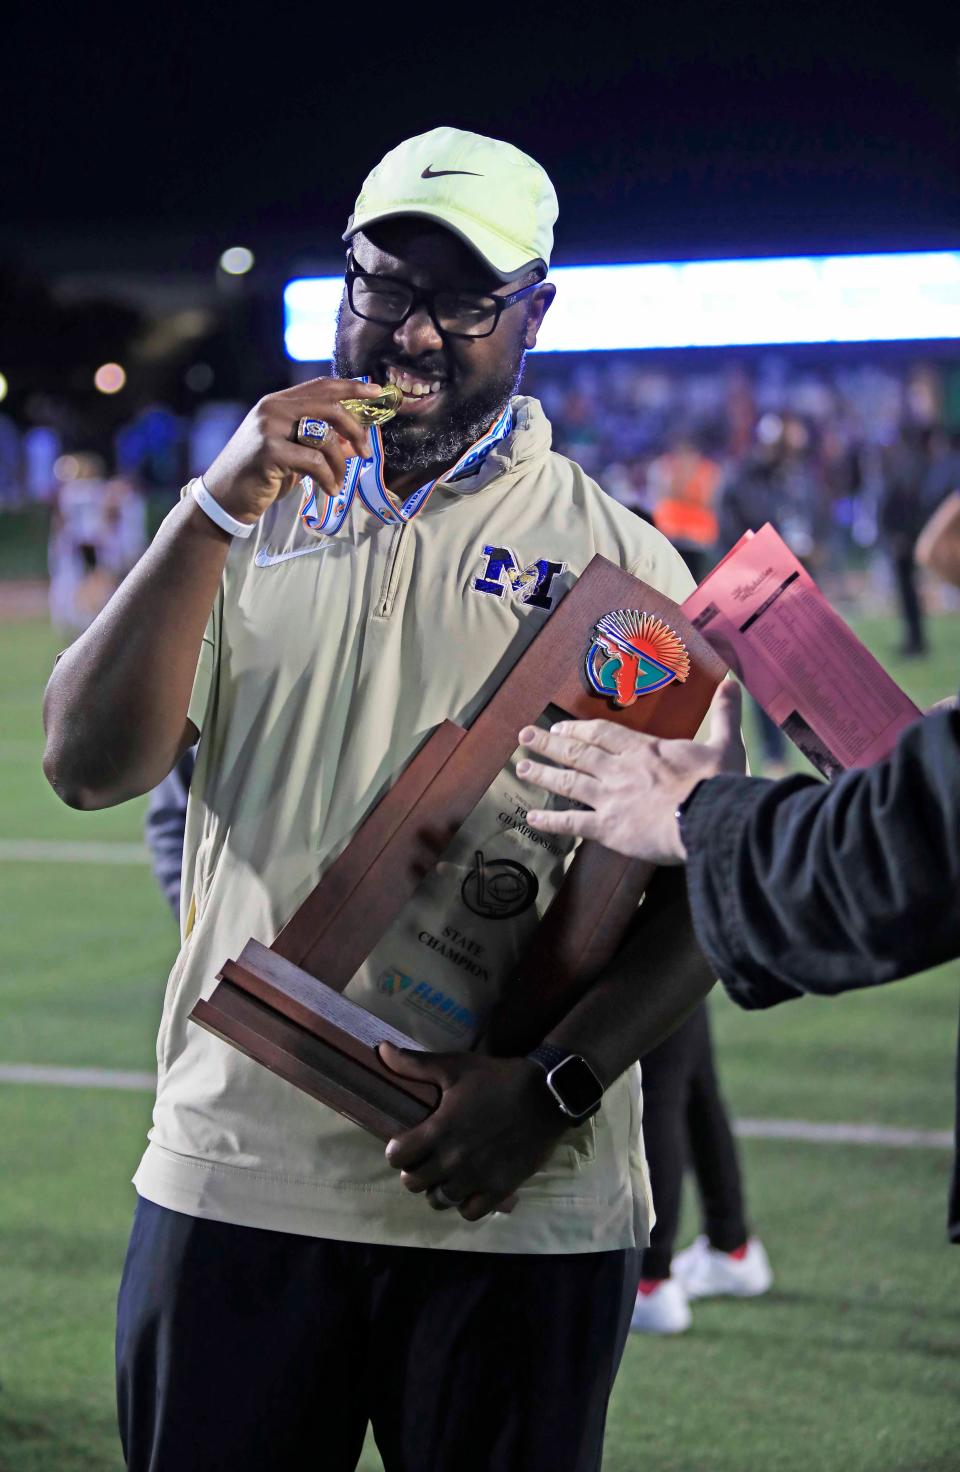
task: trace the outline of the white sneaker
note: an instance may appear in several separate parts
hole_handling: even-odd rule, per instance
[[[678,1334],[687,1330],[691,1323],[691,1315],[684,1290],[674,1278],[664,1280],[649,1292],[638,1291],[631,1319],[631,1331],[654,1334]]]
[[[718,1296],[752,1297],[764,1294],[772,1286],[773,1276],[765,1249],[758,1238],[749,1238],[744,1256],[740,1257],[712,1248],[706,1236],[698,1236],[692,1245],[673,1258],[671,1270],[690,1299]]]

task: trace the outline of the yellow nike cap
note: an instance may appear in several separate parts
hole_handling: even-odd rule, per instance
[[[450,127],[439,127],[400,143],[385,155],[365,179],[343,238],[346,242],[369,225],[394,217],[413,215],[433,220],[457,234],[506,283],[538,265],[549,266],[558,207],[555,189],[545,170],[530,157],[507,142]]]

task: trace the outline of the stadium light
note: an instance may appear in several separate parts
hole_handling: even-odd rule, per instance
[[[695,348],[787,344],[960,339],[960,252],[940,251],[638,264],[558,267],[549,274],[559,291],[539,334],[537,352]],[[291,280],[284,289],[284,336],[287,355],[297,362],[327,361],[330,357],[343,277],[314,277]]]
[[[109,362],[99,366],[94,375],[94,385],[99,392],[108,395],[117,393],[126,385],[127,376],[125,371],[119,363]]]
[[[254,255],[249,248],[242,246],[234,246],[224,250],[220,257],[219,264],[222,270],[229,275],[242,275],[248,273],[254,265]]]

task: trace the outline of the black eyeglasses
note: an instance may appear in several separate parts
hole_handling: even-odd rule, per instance
[[[349,304],[352,312],[363,319],[394,328],[404,323],[422,302],[440,335],[470,338],[486,338],[495,331],[503,311],[530,294],[542,283],[538,280],[505,296],[464,292],[447,289],[421,291],[402,279],[365,273],[357,268],[351,253],[348,260],[345,278]]]

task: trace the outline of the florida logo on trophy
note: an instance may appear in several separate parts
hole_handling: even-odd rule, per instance
[[[617,707],[629,707],[641,696],[656,692],[674,680],[685,683],[690,671],[690,659],[684,644],[675,631],[660,617],[636,610],[623,609],[610,612],[598,621],[594,629],[595,637],[586,656],[586,675],[592,689],[598,694],[610,698]]]

